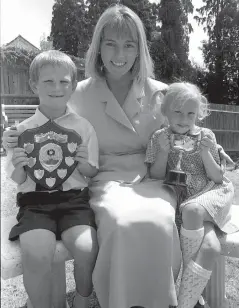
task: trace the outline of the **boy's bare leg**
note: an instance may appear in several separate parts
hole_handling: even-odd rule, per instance
[[[61,262],[53,263],[52,270],[52,308],[69,308],[69,306],[67,306],[66,297],[66,283],[65,264],[65,260]]]
[[[36,229],[24,233],[20,235],[20,243],[22,255],[23,275],[23,280],[26,291],[29,297],[31,303],[34,308],[51,308],[52,294],[52,264],[55,251],[56,241],[54,233],[50,231],[43,229]]]
[[[74,308],[87,308],[89,304],[89,297],[92,292],[92,273],[94,268],[97,255],[98,251],[98,247],[96,231],[93,227],[82,225],[80,226],[75,226],[67,230],[62,233],[62,240],[67,248],[70,252],[74,259],[74,274],[76,286],[76,296],[74,300]]]

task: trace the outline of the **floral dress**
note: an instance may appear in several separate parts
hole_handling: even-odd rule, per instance
[[[233,185],[227,177],[223,176],[222,183],[218,184],[208,178],[199,150],[199,142],[197,142],[193,150],[183,152],[181,163],[181,168],[187,175],[187,188],[175,187],[176,193],[180,192],[181,197],[183,191],[183,199],[181,198],[180,211],[186,205],[190,203],[195,203],[199,204],[205,208],[213,219],[216,225],[223,231],[227,233],[232,233],[239,230],[239,224],[232,222],[230,212],[234,194],[234,190]],[[157,131],[153,134],[148,144],[145,162],[151,164],[155,162],[157,152],[160,151],[160,146],[158,140],[160,133],[163,131],[170,136],[172,131],[167,127]],[[210,129],[197,127],[192,134],[187,134],[188,136],[196,138],[200,140],[202,135],[207,135],[213,140],[214,144],[210,151],[215,161],[220,165],[220,157],[218,151],[216,139],[214,134]],[[179,155],[178,151],[171,149],[168,158],[167,170],[174,170],[177,164]]]

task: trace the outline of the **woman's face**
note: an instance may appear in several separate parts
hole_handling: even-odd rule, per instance
[[[115,31],[110,28],[106,28],[104,31],[102,40],[100,48],[101,57],[105,68],[107,73],[107,77],[114,79],[120,79],[128,73],[132,67],[136,59],[138,52],[138,42],[134,41],[130,34],[124,33],[120,35]]]

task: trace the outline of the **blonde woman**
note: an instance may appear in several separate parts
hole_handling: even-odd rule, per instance
[[[75,93],[72,97],[70,105],[78,114],[86,118],[94,127],[98,138],[100,154],[99,173],[92,181],[90,187],[90,204],[95,213],[99,246],[99,252],[93,275],[94,286],[101,308],[130,308],[134,307],[155,308],[167,308],[171,305],[177,305],[174,281],[177,276],[181,262],[180,244],[176,227],[174,221],[176,201],[176,197],[172,191],[164,187],[161,181],[147,179],[147,168],[144,162],[145,152],[148,139],[154,131],[160,128],[164,121],[160,108],[162,93],[167,90],[167,85],[153,79],[153,66],[148,49],[143,25],[139,17],[131,10],[125,6],[115,5],[104,12],[97,23],[93,37],[86,58],[86,75],[88,79],[79,82]],[[6,133],[4,139],[11,147],[16,140],[14,133]],[[89,298],[78,295],[79,307],[81,302],[87,302]]]

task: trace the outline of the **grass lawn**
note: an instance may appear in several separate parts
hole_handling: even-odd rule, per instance
[[[5,281],[1,279],[1,308],[23,308],[26,302],[27,296],[24,289],[22,280],[22,276],[15,278]],[[230,304],[229,308],[239,308],[239,264],[238,259],[228,258],[226,260],[226,293]],[[15,199],[16,189],[14,183],[6,180],[6,175],[4,169],[5,157],[1,157],[1,217],[5,217],[16,214],[17,210],[15,204]],[[67,286],[67,295],[69,303],[73,302],[72,301],[74,289],[74,282],[72,272],[73,268],[71,260],[66,264]],[[232,172],[227,172],[227,175],[231,180],[234,184],[235,190],[235,198],[234,203],[239,205],[239,169]],[[90,308],[100,308],[94,295],[93,295]]]

